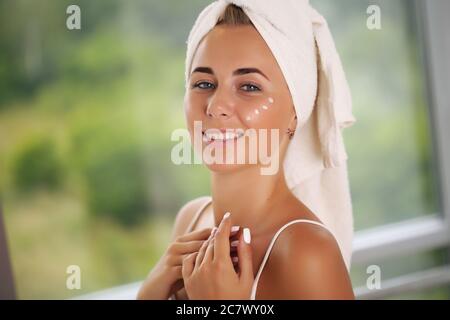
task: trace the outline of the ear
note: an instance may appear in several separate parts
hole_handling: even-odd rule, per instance
[[[297,115],[296,115],[294,106],[293,105],[294,114],[289,124],[288,128],[290,128],[292,130],[296,130],[297,126]]]
[[[313,31],[316,44],[317,54],[318,78],[318,89],[315,108],[317,109],[319,138],[324,159],[325,168],[336,167],[342,164],[347,158],[342,136],[341,129],[351,126],[356,120],[352,113],[352,104],[350,90],[330,31],[326,21],[315,9],[311,8],[311,17],[313,25]]]

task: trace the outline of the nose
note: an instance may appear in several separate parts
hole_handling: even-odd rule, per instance
[[[217,89],[213,96],[211,96],[206,109],[206,113],[208,117],[213,118],[222,119],[226,119],[230,118],[233,114],[234,110],[232,99],[229,94],[223,92],[219,92]]]

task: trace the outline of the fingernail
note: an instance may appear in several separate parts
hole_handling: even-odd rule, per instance
[[[238,240],[234,240],[236,241],[232,241],[230,244],[231,247],[237,247],[239,242]]]
[[[241,226],[232,226],[231,228],[231,232],[235,232],[239,231],[240,227]]]
[[[226,212],[223,217],[223,220],[227,219],[228,217],[229,219],[230,213],[231,212]]]
[[[244,228],[243,233],[244,242],[248,244],[250,244],[251,240],[251,236],[249,228]]]

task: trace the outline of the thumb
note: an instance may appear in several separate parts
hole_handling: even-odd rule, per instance
[[[241,279],[253,280],[254,277],[253,272],[252,253],[250,228],[245,228],[241,236],[243,241],[239,241],[238,256],[240,274],[239,275]]]

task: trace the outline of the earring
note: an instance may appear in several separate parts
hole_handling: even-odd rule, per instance
[[[293,130],[290,128],[289,127],[286,131],[287,135],[288,133],[289,139],[293,139],[292,138],[295,132],[295,130]]]

